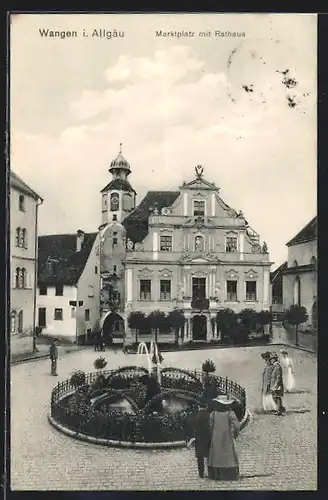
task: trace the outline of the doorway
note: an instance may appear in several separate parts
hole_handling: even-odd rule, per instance
[[[204,341],[206,341],[207,337],[207,319],[205,315],[197,315],[192,318],[192,324],[193,340]]]
[[[38,326],[42,328],[46,327],[46,308],[39,308],[38,311]]]

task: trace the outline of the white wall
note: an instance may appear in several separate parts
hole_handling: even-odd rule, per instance
[[[296,260],[299,266],[305,265],[309,265],[312,257],[317,258],[317,239],[309,242],[299,244],[288,247],[288,267],[292,267],[295,260]]]
[[[55,292],[56,288],[52,286],[47,288],[47,295],[40,295],[38,287],[37,292],[36,326],[38,324],[39,312],[39,308],[46,308],[46,328],[43,329],[42,334],[57,335],[60,337],[64,337],[71,340],[75,340],[76,336],[76,318],[72,316],[72,311],[75,307],[70,306],[69,301],[77,301],[77,288],[74,286],[65,286],[63,288],[63,296],[56,296]],[[56,308],[61,308],[63,311],[63,320],[54,320],[54,313]]]
[[[77,292],[78,301],[83,301],[83,306],[78,308],[77,323],[78,336],[85,335],[88,329],[92,330],[96,327],[97,323],[100,319],[100,256],[98,251],[97,253],[97,247],[99,247],[100,239],[100,234],[98,233],[86,264],[78,283]],[[90,313],[90,317],[89,322],[85,320],[85,309],[89,309]],[[97,274],[95,271],[95,267],[97,267]]]

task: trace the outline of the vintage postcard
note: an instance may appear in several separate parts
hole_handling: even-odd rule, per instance
[[[10,327],[7,333],[11,366],[11,490],[317,490],[317,217],[316,213],[317,117],[317,16],[313,14],[110,14],[14,14],[10,15]]]

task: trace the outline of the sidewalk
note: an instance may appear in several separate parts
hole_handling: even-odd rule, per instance
[[[25,336],[27,337],[15,338],[11,338],[10,351],[10,364],[17,364],[22,362],[35,360],[49,357],[50,340],[48,344],[42,339],[37,339],[37,352],[33,352],[33,340],[31,336]],[[59,352],[59,356],[63,355],[68,353],[75,352],[86,347],[84,346],[70,345],[69,344],[61,346],[59,342],[58,348]]]

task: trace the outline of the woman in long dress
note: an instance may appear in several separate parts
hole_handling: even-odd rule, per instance
[[[231,409],[234,400],[226,396],[219,396],[212,401],[212,411],[209,418],[209,422],[211,434],[211,441],[208,462],[208,475],[210,479],[217,480],[239,480],[239,462],[234,441],[238,436],[240,429],[240,425],[235,414]]]
[[[283,371],[283,377],[284,387],[286,391],[286,392],[290,392],[295,388],[295,384],[294,369],[293,362],[287,351],[283,350],[281,352],[281,363]]]
[[[270,356],[270,352],[266,352],[261,354],[261,356],[265,362],[265,365],[262,376],[262,387],[261,391],[262,395],[262,407],[264,412],[271,411],[276,411],[276,405],[273,399],[272,395],[270,391],[270,387],[271,375],[273,367],[271,363]]]

